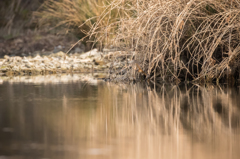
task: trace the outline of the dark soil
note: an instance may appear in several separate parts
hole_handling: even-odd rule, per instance
[[[49,52],[57,52],[61,51],[65,52],[69,50],[73,44],[74,44],[79,40],[75,37],[70,35],[55,35],[43,32],[37,32],[29,31],[29,32],[23,35],[8,39],[5,38],[0,36],[0,57],[3,57],[4,55],[13,56],[30,56],[35,54],[36,53],[41,54],[45,54]],[[82,43],[78,44],[73,48],[71,52],[83,52],[88,50]]]

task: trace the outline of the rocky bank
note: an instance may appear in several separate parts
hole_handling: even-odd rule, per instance
[[[126,52],[110,50],[106,49],[102,52],[101,52],[96,49],[91,50],[91,51],[84,53],[65,54],[65,53],[61,51],[56,53],[52,53],[48,55],[44,55],[26,56],[22,57],[18,56],[14,56],[10,57],[6,55],[0,59],[0,75],[3,76],[26,75],[39,75],[68,73],[82,73],[101,72],[110,73],[110,71],[117,71],[122,69],[131,62],[132,55]]]

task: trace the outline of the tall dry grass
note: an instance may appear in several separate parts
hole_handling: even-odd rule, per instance
[[[144,73],[135,71],[136,76],[142,75],[156,82],[157,81],[193,80],[197,81],[202,80],[206,80],[210,81],[215,80],[228,79],[239,74],[239,55],[240,51],[239,46],[240,27],[239,23],[240,17],[240,0],[147,0],[115,0],[109,4],[93,26],[89,33],[89,36],[96,36],[97,40],[105,43],[105,45],[113,45],[129,52],[134,51],[133,58],[136,62],[140,66]],[[115,11],[117,15],[114,20],[110,15],[111,11]],[[102,19],[110,18],[112,23],[103,23]],[[130,70],[135,68],[129,65]]]
[[[106,0],[62,0],[58,1],[54,0],[47,0],[49,1],[45,1],[38,11],[34,12],[34,18],[41,27],[45,26],[51,29],[61,28],[63,30],[67,33],[70,31],[73,32],[78,36],[82,38],[89,31],[92,26],[92,24],[96,22],[97,18],[98,17],[99,17],[104,10],[106,6],[109,2]]]

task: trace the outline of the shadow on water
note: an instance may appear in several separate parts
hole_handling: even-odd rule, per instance
[[[141,158],[182,158],[186,159],[197,158],[238,158],[240,154],[240,104],[239,100],[240,94],[240,88],[228,88],[227,86],[215,87],[211,86],[203,87],[196,85],[190,85],[171,86],[163,85],[154,89],[142,84],[136,84],[132,85],[104,83],[102,82],[89,83],[78,81],[48,83],[44,82],[31,83],[8,81],[3,81],[0,87],[0,156],[13,159],[28,158],[104,158],[122,158],[126,159]]]

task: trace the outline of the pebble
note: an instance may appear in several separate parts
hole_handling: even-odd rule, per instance
[[[9,57],[10,56],[6,55],[5,54],[4,59],[9,59]]]
[[[31,74],[44,72],[48,71],[57,72],[73,72],[71,71],[80,72],[92,72],[94,69],[94,72],[108,72],[109,66],[110,66],[112,62],[111,61],[107,61],[107,59],[101,59],[103,54],[102,52],[97,51],[97,49],[94,49],[90,51],[85,53],[68,55],[61,51],[56,53],[53,53],[49,55],[39,56],[41,55],[35,55],[35,57],[27,56],[29,57],[22,57],[16,56],[10,57],[6,55],[5,55],[3,59],[0,59],[0,76],[5,74],[6,76],[7,72],[12,72],[20,74],[22,73],[31,72]],[[105,60],[105,64],[100,66],[96,65],[94,65],[93,60],[95,59],[101,60]],[[114,63],[114,68],[119,68],[123,67],[123,63],[119,62],[120,63]],[[109,52],[109,54],[113,54],[113,52]],[[104,56],[107,56],[106,52]]]

